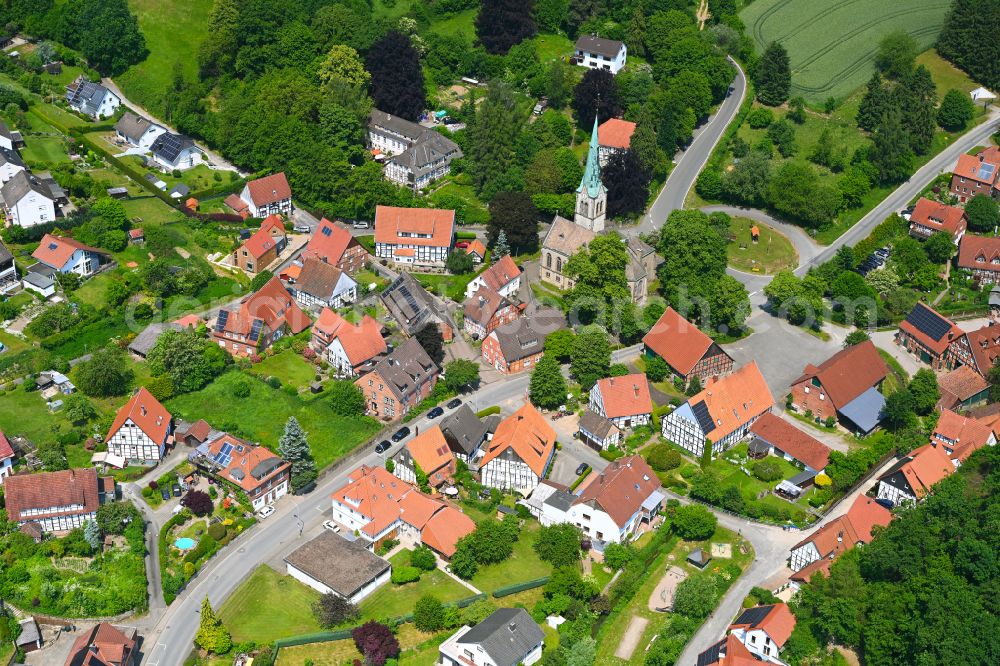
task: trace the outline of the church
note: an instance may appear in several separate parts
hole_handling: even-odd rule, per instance
[[[601,170],[597,118],[595,117],[584,173],[576,192],[576,205],[573,222],[557,214],[543,241],[540,271],[540,279],[562,290],[571,290],[576,282],[565,272],[566,264],[572,256],[606,229],[607,190],[601,179]],[[640,305],[645,303],[649,282],[655,278],[656,257],[653,249],[636,237],[626,240],[630,263],[626,268],[626,276],[633,301]]]

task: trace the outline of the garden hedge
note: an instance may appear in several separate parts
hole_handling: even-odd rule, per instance
[[[493,591],[492,595],[495,599],[543,586],[549,582],[549,577],[545,576],[537,579],[531,580],[516,584],[501,587]]]

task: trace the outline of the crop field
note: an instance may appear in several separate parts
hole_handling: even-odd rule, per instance
[[[757,0],[742,10],[740,16],[760,48],[773,41],[781,42],[789,52],[792,68],[792,94],[804,96],[810,103],[820,103],[832,96],[841,99],[863,84],[871,75],[879,40],[890,32],[902,30],[914,37],[921,51],[931,47],[936,40],[950,3],[938,0]]]

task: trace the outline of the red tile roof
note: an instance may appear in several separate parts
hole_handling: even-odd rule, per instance
[[[954,472],[955,467],[944,450],[931,444],[927,444],[909,453],[910,460],[903,464],[900,470],[918,500],[929,494],[931,487]]]
[[[381,326],[375,319],[368,315],[364,315],[361,321],[356,325],[351,324],[339,314],[325,307],[315,325],[314,329],[328,337],[331,341],[335,339],[339,340],[351,364],[356,367],[378,355],[387,353],[388,349],[385,341],[381,334]]]
[[[764,607],[769,610],[763,618],[751,623],[737,624],[730,625],[730,630],[739,628],[748,629],[763,629],[780,650],[791,635],[797,621],[786,603],[779,603]]]
[[[910,221],[935,231],[944,231],[954,236],[966,229],[967,224],[964,209],[943,204],[924,198],[920,198],[917,203],[911,215]]]
[[[960,155],[953,173],[961,177],[974,181],[991,185],[996,181],[998,173],[1000,170],[1000,157],[995,150],[991,153],[985,150],[976,155]],[[989,174],[986,178],[981,171],[982,163],[993,164],[993,170],[986,172]]]
[[[620,528],[624,527],[632,516],[639,510],[646,499],[660,488],[661,481],[640,455],[633,455],[612,462],[585,487],[573,504],[597,504]]]
[[[643,339],[644,345],[663,358],[672,369],[680,375],[687,376],[712,347],[713,343],[711,338],[681,316],[672,307],[668,307]],[[719,353],[726,353],[720,349]]]
[[[755,360],[731,374],[716,380],[709,380],[704,390],[688,400],[688,405],[695,405],[700,402],[704,402],[713,421],[713,429],[703,434],[714,442],[719,440],[742,427],[773,407],[774,400]]]
[[[649,384],[645,374],[637,373],[618,377],[612,377],[599,380],[595,386],[601,397],[606,418],[611,419],[651,413],[653,408],[649,390]]]
[[[1000,356],[1000,325],[991,324],[965,334],[976,365],[975,370],[985,377]]]
[[[248,211],[248,204],[241,199],[238,194],[229,194],[224,200],[224,204],[226,205],[239,214],[244,213]]]
[[[174,322],[176,324],[182,328],[197,328],[203,321],[203,319],[197,315],[192,314],[182,317]]]
[[[531,403],[526,402],[521,408],[500,422],[491,441],[487,445],[486,452],[480,463],[480,470],[508,449],[512,449],[529,467],[538,477],[542,477],[547,463],[550,459],[555,446],[556,434],[552,427]]]
[[[735,635],[730,634],[720,642],[726,644],[718,650],[719,658],[711,662],[704,662],[704,666],[760,666],[761,662],[759,658],[752,654],[746,647]],[[703,663],[701,659],[698,660],[699,666]],[[709,650],[716,650],[714,646]]]
[[[284,172],[280,172],[248,182],[247,187],[253,203],[258,207],[274,203],[291,198],[291,190]]]
[[[107,440],[111,439],[126,422],[130,420],[153,441],[159,444],[165,442],[172,416],[155,397],[144,387],[140,388],[123,407],[119,409],[107,436]]]
[[[821,442],[780,417],[772,413],[768,413],[763,415],[751,425],[750,432],[773,446],[790,455],[814,470],[823,470],[828,463],[830,449]]]
[[[283,460],[266,448],[237,438],[227,433],[225,433],[208,443],[208,448],[212,458],[220,453],[224,445],[229,444],[231,448],[229,462],[219,473],[220,477],[238,486],[248,493],[252,492],[260,486],[281,475],[290,469],[290,463]]]
[[[57,512],[25,515],[25,512],[31,509],[43,510],[48,508],[79,505],[83,508],[70,514],[96,512],[100,505],[99,483],[97,471],[93,467],[32,474],[18,474],[6,477],[3,482],[7,513],[11,521],[23,521],[36,520],[67,513],[61,510]]]
[[[481,259],[485,259],[486,253],[486,248],[481,241],[480,242],[478,239],[471,241],[466,250],[466,254],[477,254]]]
[[[1000,271],[1000,237],[987,237],[965,234],[960,242],[958,264],[960,268],[994,271]]]
[[[259,229],[243,244],[242,248],[248,251],[255,259],[259,259],[266,253],[274,248],[277,244],[276,236],[272,234],[273,229],[279,231],[282,237],[285,231],[284,225],[279,215],[269,215],[262,223]]]
[[[276,275],[259,290],[242,301],[238,312],[231,311],[226,321],[224,331],[246,336],[251,330],[254,319],[260,319],[273,331],[279,330],[287,324],[292,334],[297,334],[310,326],[311,319],[303,312]]]
[[[0,430],[0,461],[2,461],[14,457],[15,454],[11,445],[4,433]]]
[[[349,231],[324,218],[320,222],[303,252],[303,257],[314,256],[330,264],[338,264],[348,248],[359,245],[358,241],[353,237]]]
[[[520,277],[521,272],[512,258],[508,254],[489,267],[479,276],[488,288],[498,292],[515,279]]]
[[[870,339],[837,352],[819,366],[807,365],[803,374],[792,383],[793,386],[816,378],[837,410],[842,408],[867,390],[875,386],[887,376],[888,368]]]
[[[465,514],[452,506],[446,506],[434,514],[426,523],[421,534],[421,539],[423,543],[445,556],[450,558],[455,552],[458,540],[474,531],[476,527],[475,523]]]
[[[616,118],[610,118],[600,125],[598,129],[598,141],[599,145],[611,148],[626,149],[630,148],[630,144],[631,138],[636,128],[636,123]]]
[[[953,461],[963,462],[975,451],[995,440],[992,430],[978,420],[960,415],[950,409],[946,409],[941,412],[938,422],[931,435],[931,443],[938,447],[942,447]]]
[[[76,638],[70,650],[65,666],[119,666],[124,663],[131,664],[136,654],[136,639],[134,630],[129,630],[128,634],[108,623],[101,623],[85,631]]]
[[[944,375],[938,379],[938,386],[940,394],[940,398],[937,405],[939,409],[948,409],[956,407],[962,402],[973,397],[989,388],[990,384],[970,366],[962,365],[954,370]]]
[[[416,245],[442,247],[450,247],[454,236],[455,210],[420,208],[405,208],[379,205],[376,209],[375,224],[375,243],[399,245]],[[401,237],[401,233],[415,234],[429,237]]]
[[[71,238],[45,234],[42,239],[38,248],[33,252],[32,257],[40,262],[60,270],[72,257],[74,253],[78,250],[103,254],[107,254],[102,250],[86,245]]]
[[[421,470],[429,476],[430,485],[436,487],[451,478],[455,470],[455,459],[439,425],[435,425],[422,432],[408,442],[406,447],[416,464],[420,466]]]
[[[918,302],[907,319],[901,322],[899,327],[902,332],[912,337],[936,354],[940,355],[945,353],[949,344],[955,339],[964,335],[963,331],[953,322],[922,302]],[[908,320],[916,313],[922,313],[921,318],[926,319],[939,318],[950,324],[950,328],[937,340],[931,337]],[[963,243],[968,236],[967,234],[963,239]]]

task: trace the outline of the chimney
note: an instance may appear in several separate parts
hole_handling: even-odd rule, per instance
[[[633,387],[634,397],[637,398],[639,397],[639,389],[637,384],[633,384]]]
[[[142,416],[146,416],[147,415],[147,411],[144,405],[140,405],[140,411]]]

